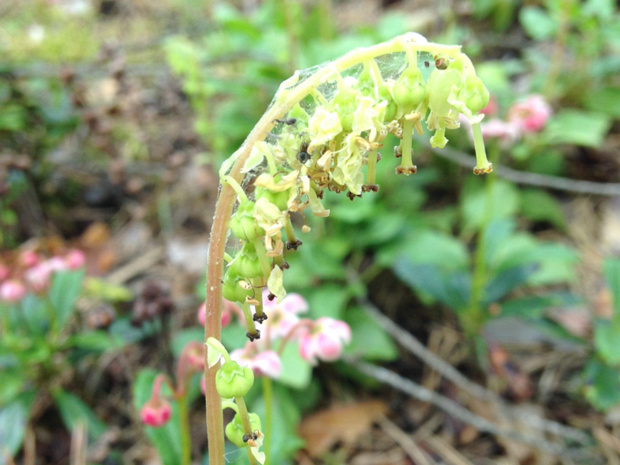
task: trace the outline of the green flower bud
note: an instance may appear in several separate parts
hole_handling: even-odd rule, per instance
[[[405,114],[413,112],[425,98],[427,94],[426,86],[421,73],[417,67],[412,68],[408,67],[402,74],[395,83],[392,89],[395,103],[400,106]]]
[[[255,190],[255,195],[257,199],[263,197],[273,204],[277,206],[281,211],[286,211],[288,208],[289,191],[274,192],[266,188],[258,187]],[[278,175],[274,177],[275,182],[279,182],[282,176]]]
[[[396,114],[397,106],[392,96],[386,86],[381,86],[379,90],[379,97],[388,102],[385,110],[385,114],[383,122],[385,123],[389,122],[393,120]]]
[[[481,110],[487,106],[490,97],[489,92],[480,79],[476,76],[471,76],[467,78],[464,96],[465,104],[470,111],[474,114],[476,114]]]
[[[263,272],[257,254],[255,247],[252,243],[245,243],[241,249],[237,254],[234,260],[230,266],[230,269],[239,276],[248,280],[263,276]]]
[[[255,294],[252,288],[246,289],[241,285],[241,281],[243,281],[243,277],[240,276],[237,270],[231,267],[228,270],[224,278],[222,288],[223,298],[232,302],[245,302],[246,297],[251,297]]]
[[[258,237],[262,237],[265,233],[264,229],[257,225],[254,215],[254,202],[248,201],[240,205],[235,214],[231,219],[230,223],[230,227],[234,235],[247,242],[251,242]]]
[[[461,72],[451,67],[446,70],[441,70],[435,69],[431,74],[428,81],[429,107],[438,117],[447,117],[453,107],[448,101],[454,86],[459,89],[462,85],[462,76]]]
[[[218,369],[215,382],[217,391],[222,398],[229,398],[242,397],[246,395],[254,383],[254,372],[249,368],[243,367],[236,362],[231,360],[225,363]]]
[[[244,431],[240,415],[237,413],[231,422],[227,425],[225,430],[227,438],[234,444],[239,447],[243,447],[247,444],[244,440],[245,431]],[[261,421],[257,414],[253,413],[248,414],[252,432],[262,429]]]
[[[357,106],[356,101],[356,96],[353,91],[345,92],[340,91],[333,99],[330,103],[334,106],[335,112],[339,115],[341,128],[345,132],[351,132],[353,125],[354,113]]]

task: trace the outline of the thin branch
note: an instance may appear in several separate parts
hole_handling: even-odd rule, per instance
[[[583,450],[569,449],[562,445],[552,443],[535,436],[525,435],[513,430],[495,424],[471,412],[457,403],[414,382],[384,368],[349,358],[345,360],[354,368],[380,382],[388,385],[423,402],[427,402],[441,409],[455,418],[473,426],[480,431],[497,436],[502,436],[534,447],[544,452],[557,455],[586,458]],[[586,456],[591,459],[590,455]]]
[[[516,170],[499,165],[494,165],[493,170],[500,177],[516,183],[540,187],[581,194],[589,194],[605,196],[620,196],[620,183],[600,183],[588,181],[576,180],[521,171]],[[434,154],[454,162],[462,166],[471,167],[475,166],[475,159],[467,154],[449,147],[445,147],[440,150],[436,149],[432,149]],[[419,141],[428,148],[431,148],[427,142]]]

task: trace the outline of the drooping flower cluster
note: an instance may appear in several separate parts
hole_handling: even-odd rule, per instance
[[[290,111],[274,122],[274,129],[267,137],[254,143],[241,171],[251,186],[247,193],[229,172],[235,161],[234,157],[224,164],[220,173],[223,181],[235,188],[239,204],[229,226],[240,245],[226,268],[222,289],[225,300],[241,303],[245,317],[250,341],[260,337],[258,325],[269,316],[267,301],[284,299],[283,271],[289,267],[285,257],[288,252],[302,245],[295,232],[290,216],[309,210],[317,217],[329,216],[321,201],[326,190],[346,193],[352,200],[366,192],[377,192],[376,165],[380,158],[379,152],[387,135],[391,133],[401,140],[394,153],[401,161],[395,172],[408,175],[417,171],[412,159],[412,137],[415,132],[422,134],[422,122],[434,133],[430,144],[440,148],[447,144],[446,130],[459,127],[459,116],[464,115],[475,130],[477,164],[473,172],[479,174],[490,172],[493,168],[486,158],[479,125],[484,115],[479,113],[488,103],[489,93],[477,75],[470,60],[459,48],[431,45],[419,34],[407,34],[396,41],[399,48],[390,57],[400,64],[388,73],[382,70],[383,63],[371,57],[356,68],[341,72],[334,67],[311,93],[299,97]],[[294,91],[302,75],[298,74],[282,85],[273,105],[281,105]],[[309,231],[305,224],[301,231]]]
[[[72,249],[62,255],[57,255],[47,258],[42,255],[31,250],[27,250],[19,254],[10,264],[0,261],[0,303],[16,303],[22,300],[29,291],[39,294],[43,293],[49,288],[53,274],[59,271],[80,269],[84,265],[86,258],[82,250]]]

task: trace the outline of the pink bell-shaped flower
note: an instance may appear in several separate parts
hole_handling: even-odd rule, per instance
[[[20,282],[16,280],[8,280],[1,284],[0,285],[0,301],[11,303],[15,303],[20,301],[26,294],[26,289],[24,285]]]
[[[349,326],[345,322],[326,317],[322,317],[315,321],[312,328],[308,329],[304,328],[300,335],[299,346],[301,356],[307,361],[312,364],[316,364],[318,359],[325,361],[334,361],[341,357],[344,345],[350,342],[351,338],[351,331]]]

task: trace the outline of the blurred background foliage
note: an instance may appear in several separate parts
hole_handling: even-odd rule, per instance
[[[89,249],[90,274],[102,277],[144,255],[150,247],[165,247],[157,273],[170,279],[177,267],[189,285],[172,284],[179,312],[173,317],[170,355],[131,359],[135,366],[164,366],[185,340],[200,337],[191,313],[200,298],[192,292],[205,265],[195,251],[206,242],[217,191],[216,169],[241,143],[265,110],[280,83],[295,71],[330,60],[353,48],[373,44],[414,29],[436,42],[462,44],[493,95],[499,117],[530,94],[543,95],[554,112],[544,128],[505,145],[498,139],[487,140],[494,163],[520,171],[520,179],[474,178],[467,169],[436,155],[420,140],[413,141],[419,172],[412,178],[393,177],[392,144],[386,142],[379,168],[380,192],[354,201],[334,195],[325,200],[332,213],[329,219],[309,219],[312,229],[298,253],[289,255],[288,287],[309,299],[311,315],[346,319],[354,330],[349,355],[377,363],[405,364],[393,340],[362,308],[369,301],[423,341],[439,327],[455,328],[468,355],[459,366],[482,383],[499,379],[497,391],[509,398],[548,406],[567,398],[577,413],[592,406],[605,418],[620,409],[620,205],[616,198],[596,194],[597,185],[620,183],[620,14],[613,0],[330,1],[254,0],[233,1],[201,0],[7,0],[0,7],[0,249],[5,263],[29,240],[58,237]],[[335,374],[372,390],[377,386],[341,363],[312,377],[293,371],[300,366],[293,359],[286,367],[296,374],[278,385],[283,441],[292,441],[275,463],[290,459],[301,444],[287,436],[305,412],[326,404],[325,393],[337,398],[328,378]],[[557,353],[573,360],[556,374],[554,387],[541,387],[540,379],[549,367],[515,370],[528,379],[530,389],[516,390],[510,370],[502,370],[494,360],[498,345],[510,352],[518,367],[541,353]],[[145,350],[160,331],[170,336],[164,322],[138,334],[128,326],[128,305],[113,303],[118,322],[112,351],[135,344]],[[562,191],[528,184],[528,172],[569,179]],[[465,129],[449,133],[450,145],[462,159],[472,148]],[[142,281],[150,275],[147,267],[121,282],[137,295]],[[0,402],[0,429],[12,423],[15,409],[8,401]],[[571,192],[572,180],[596,182],[587,196]],[[146,397],[140,389],[153,374],[145,371],[134,386],[135,399]],[[244,337],[238,333],[224,335],[228,344],[242,346]],[[93,226],[107,228],[108,234],[93,240]],[[407,367],[408,376],[421,376],[422,366]],[[89,297],[106,301],[103,288]]]

